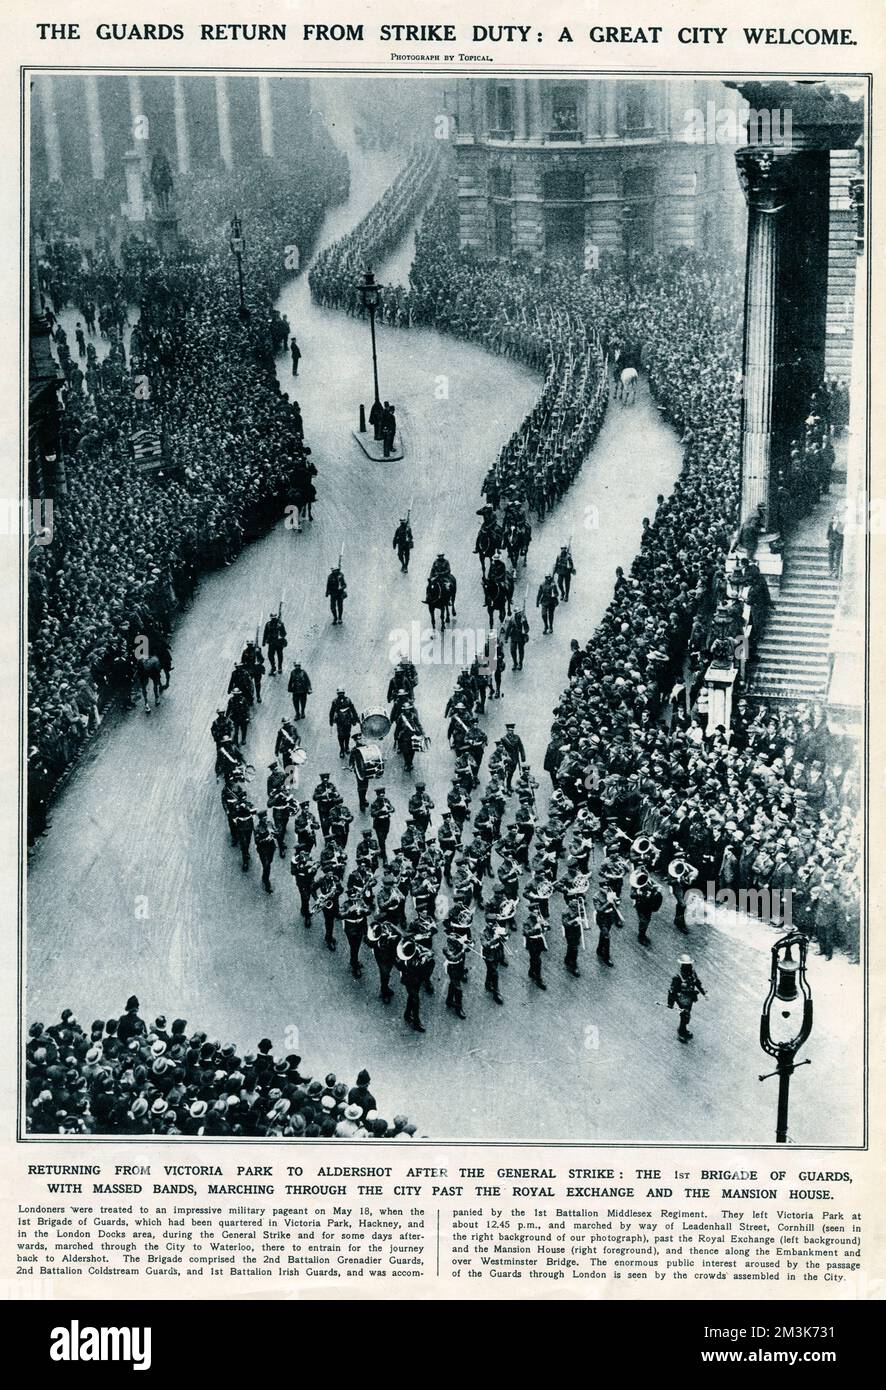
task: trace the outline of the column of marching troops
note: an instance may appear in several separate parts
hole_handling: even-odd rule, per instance
[[[416,781],[400,845],[390,854],[387,844],[395,808],[380,784],[369,800],[369,771],[358,709],[342,687],[337,690],[327,717],[337,736],[339,756],[354,774],[361,815],[368,814],[372,826],[361,831],[352,868],[348,870],[348,843],[354,817],[328,772],[323,772],[310,798],[298,799],[299,769],[306,759],[298,728],[313,690],[306,670],[293,662],[288,681],[294,716],[282,719],[266,781],[267,808],[259,811],[246,790],[252,771],[242,751],[253,703],[260,703],[264,676],[282,676],[287,635],[280,611],[270,614],[260,639],[247,641],[229,680],[227,705],[219,708],[211,728],[231,844],[240,851],[242,871],[248,872],[253,843],[261,865],[263,891],[272,893],[271,869],[276,857],[286,859],[289,822],[295,835],[291,863],[304,928],[311,929],[315,911],[322,916],[326,949],[337,951],[336,924],[342,923],[352,976],[362,977],[364,945],[372,950],[379,977],[379,998],[387,1005],[395,996],[390,984],[396,970],[406,994],[405,1022],[422,1033],[421,996],[432,994],[439,899],[445,882],[448,900],[442,925],[447,1008],[462,1020],[470,955],[483,962],[485,993],[502,1006],[501,972],[512,964],[520,900],[526,909],[522,929],[529,979],[543,992],[552,895],[561,895],[565,970],[576,979],[590,924],[587,903],[597,842],[605,847],[593,903],[597,959],[611,969],[611,933],[625,924],[620,905],[627,876],[641,945],[650,946],[649,927],[664,898],[651,873],[661,850],[650,835],[631,838],[600,814],[594,786],[554,785],[546,823],[540,825],[536,807],[537,782],[514,724],[508,722],[488,758],[488,782],[472,817],[471,806],[489,739],[479,723],[488,698],[500,698],[504,655],[498,644],[461,673],[445,709],[448,741],[455,755],[452,784],[435,835],[431,829],[435,806],[423,782]],[[415,706],[416,668],[404,657],[395,668],[387,690],[391,724],[407,770],[425,737]],[[682,957],[667,1000],[680,1009],[679,1039],[688,1042],[691,1007],[704,990],[688,955]],[[567,601],[574,568],[570,556],[547,576],[538,596],[546,633],[552,631],[557,601]],[[677,857],[668,868],[677,930],[687,934],[685,901],[696,871]],[[412,538],[399,529],[393,544],[407,567]],[[522,669],[525,639],[511,646],[512,670]],[[480,911],[484,922],[475,942],[475,914]]]

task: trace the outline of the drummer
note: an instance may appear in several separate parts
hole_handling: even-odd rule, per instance
[[[366,745],[362,733],[358,733],[353,736],[353,745],[349,757],[349,765],[354,774],[358,795],[360,812],[366,812],[368,805],[367,795],[369,780],[369,773],[365,755]]]

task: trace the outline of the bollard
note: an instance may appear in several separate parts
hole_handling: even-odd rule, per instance
[[[361,403],[359,409],[359,432],[364,433],[366,432],[366,420],[365,405]]]

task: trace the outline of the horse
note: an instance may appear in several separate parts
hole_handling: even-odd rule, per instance
[[[436,630],[435,612],[439,610],[441,622],[441,631],[445,631],[445,628],[451,617],[456,617],[455,601],[457,589],[455,577],[451,574],[441,574],[428,579],[427,584],[425,602],[429,609],[433,629]]]
[[[627,366],[620,372],[616,389],[616,399],[620,400],[623,406],[629,406],[635,402],[638,377],[637,369],[632,366]]]
[[[136,672],[144,704],[145,711],[149,712],[147,693],[149,681],[153,689],[155,706],[159,705],[162,687],[161,682],[162,669],[160,659],[156,656],[136,658]]]
[[[483,522],[478,532],[475,544],[475,552],[480,556],[482,574],[485,578],[487,560],[491,558],[500,547],[502,538],[500,530],[497,524],[492,518]]]
[[[525,566],[528,555],[528,550],[532,535],[532,528],[526,518],[521,516],[511,527],[507,537],[506,546],[507,552],[512,568],[516,569],[518,560],[522,559]]]
[[[498,614],[500,624],[504,619],[506,610],[510,612],[510,599],[513,593],[513,577],[509,576],[504,580],[497,579],[491,576],[484,576],[482,580],[485,606],[488,614],[490,628],[494,627],[493,618],[494,613]]]

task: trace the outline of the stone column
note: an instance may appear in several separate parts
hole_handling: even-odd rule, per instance
[[[60,139],[54,97],[53,78],[48,75],[42,75],[36,80],[43,118],[44,141],[48,175],[50,182],[60,182],[62,178],[62,163]]]
[[[529,79],[529,138],[542,140],[545,133],[543,99],[540,79]]]
[[[761,504],[764,510],[763,530],[768,529],[770,498],[770,474],[774,419],[773,407],[776,385],[776,344],[780,306],[779,283],[785,213],[791,194],[793,154],[751,145],[736,152],[739,176],[749,209],[747,243],[744,330],[741,491],[741,524],[752,518]]]
[[[229,99],[225,75],[218,74],[214,76],[218,132],[219,153],[222,162],[226,168],[231,169],[233,162],[230,122]]]
[[[587,80],[586,88],[585,138],[589,140],[598,139],[601,134],[600,110],[601,106],[601,86],[599,82],[592,80]]]
[[[128,81],[131,127],[133,147],[146,163],[149,141],[149,124],[144,109],[141,81],[139,75],[131,75]]]
[[[190,166],[190,153],[184,78],[178,75],[173,78],[173,91],[176,149],[178,173],[188,174]]]
[[[124,212],[128,220],[133,224],[142,225],[145,221],[146,211],[143,180],[143,162],[139,151],[131,150],[124,155],[124,166],[127,195],[127,202],[124,206]]]
[[[514,84],[515,93],[514,100],[514,132],[515,140],[525,139],[527,131],[526,123],[527,117],[527,96],[525,79],[517,79]]]
[[[103,181],[105,177],[106,164],[97,79],[94,75],[88,75],[83,78],[84,83],[92,176],[95,181]]]
[[[614,79],[606,79],[604,84],[603,101],[603,133],[606,139],[618,138],[619,132],[618,97],[618,82]]]
[[[265,75],[260,75],[258,79],[259,107],[261,135],[261,147],[263,156],[267,158],[274,158],[274,139],[273,116],[269,78]]]

